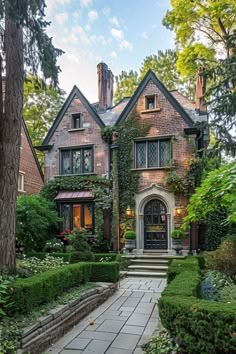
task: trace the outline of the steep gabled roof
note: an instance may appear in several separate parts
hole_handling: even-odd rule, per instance
[[[176,110],[181,116],[189,127],[192,127],[194,123],[193,121],[188,114],[175,98],[159,80],[156,76],[153,71],[149,69],[128,103],[121,114],[116,123],[116,125],[117,125],[125,120],[134,107],[143,90],[151,79],[154,83],[170,103]]]
[[[62,107],[48,132],[43,142],[42,146],[48,145],[50,140],[64,116],[70,105],[75,97],[79,98],[88,111],[96,122],[100,127],[104,127],[105,125],[101,119],[92,106],[75,84],[74,86]]]
[[[31,150],[33,156],[39,172],[42,179],[42,181],[44,181],[44,177],[41,167],[39,163],[38,158],[36,154],[35,150],[32,144],[32,143],[27,127],[23,118],[22,119],[22,126],[24,130],[27,140]]]

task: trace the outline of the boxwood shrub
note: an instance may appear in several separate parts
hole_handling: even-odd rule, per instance
[[[54,300],[60,294],[66,290],[87,282],[87,281],[96,282],[116,282],[119,278],[119,263],[117,262],[102,263],[96,262],[86,262],[82,263],[78,263],[67,265],[63,267],[50,270],[43,273],[40,273],[25,279],[18,279],[11,285],[11,301],[14,305],[11,312],[24,313],[28,313],[34,308]]]
[[[163,325],[169,332],[172,337],[176,339],[179,344],[182,353],[209,353],[213,354],[228,353],[236,353],[236,302],[228,303],[209,301],[201,299],[197,297],[198,289],[201,279],[199,272],[198,260],[196,256],[185,260],[174,260],[169,268],[168,277],[169,284],[162,294],[158,304],[160,317]]]
[[[117,262],[107,262],[109,263],[101,262],[95,262],[91,263],[92,268],[91,271],[90,281],[103,282],[117,282],[119,278],[119,263]]]

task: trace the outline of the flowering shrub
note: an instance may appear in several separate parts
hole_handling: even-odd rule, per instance
[[[18,274],[22,277],[28,277],[38,273],[40,273],[50,269],[54,269],[68,264],[68,262],[64,262],[62,258],[50,256],[51,255],[46,255],[46,257],[45,258],[41,260],[36,257],[26,258],[25,254],[22,259],[18,261],[17,270]]]
[[[112,258],[108,256],[109,257],[101,257],[99,260],[99,262],[111,262],[112,260]]]
[[[221,301],[225,302],[232,301],[236,301],[236,285],[231,278],[228,277],[222,273],[217,271],[208,271],[205,275],[204,279],[201,284],[200,289],[200,293],[202,298],[213,301]]]
[[[52,239],[47,241],[43,250],[45,252],[63,252],[64,244],[61,240],[56,239]]]

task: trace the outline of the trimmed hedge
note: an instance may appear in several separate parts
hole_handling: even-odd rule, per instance
[[[168,280],[169,284],[163,292],[158,304],[160,317],[163,325],[169,332],[172,337],[176,339],[180,347],[182,353],[209,353],[213,354],[228,353],[236,353],[236,303],[224,303],[204,300],[197,297],[199,284],[201,280],[198,263],[202,264],[198,257],[192,257],[185,260],[174,260],[169,268],[168,275]]]
[[[17,279],[15,283],[12,284],[11,300],[14,304],[16,312],[25,313],[29,312],[34,308],[45,303],[47,303],[53,300],[64,291],[68,289],[87,282],[90,278],[91,270],[91,263],[79,263],[77,264],[73,264],[41,273],[25,279]]]
[[[87,281],[98,282],[116,282],[119,278],[119,263],[117,262],[102,263],[96,262],[87,262],[83,263],[77,263],[64,266],[60,268],[50,270],[25,279],[17,279],[11,286],[12,290],[10,296],[14,306],[11,310],[17,313],[28,313],[34,308],[54,300],[60,294],[64,291],[71,288],[87,282]]]
[[[92,265],[90,281],[101,282],[117,282],[119,279],[119,263],[117,262],[110,262],[106,263],[100,262],[94,262],[90,264]]]

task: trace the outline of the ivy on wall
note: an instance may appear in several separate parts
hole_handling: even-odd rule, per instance
[[[112,208],[111,207],[110,181],[96,176],[60,176],[62,177],[57,177],[53,180],[48,182],[43,188],[40,194],[45,198],[49,200],[54,200],[59,191],[66,190],[72,191],[75,190],[88,190],[92,192],[94,197],[95,206],[95,235],[98,240],[102,240],[104,237],[104,210]]]
[[[146,136],[150,128],[150,125],[146,124],[142,121],[137,113],[133,113],[127,120],[118,126],[108,126],[104,128],[101,133],[102,137],[107,143],[111,143],[111,138],[113,133],[115,132],[117,137],[115,143],[118,147],[118,170],[119,192],[119,204],[120,220],[121,224],[125,224],[130,228],[134,227],[130,219],[127,219],[125,215],[125,211],[129,205],[133,209],[135,209],[135,195],[138,189],[139,177],[140,173],[137,171],[132,171],[133,163],[133,159],[134,139],[138,137],[142,137]]]

